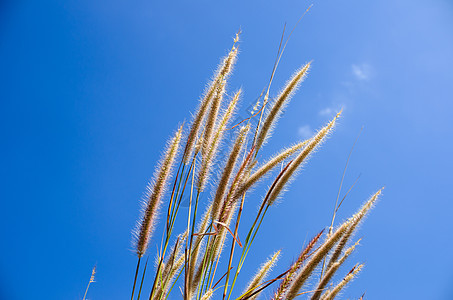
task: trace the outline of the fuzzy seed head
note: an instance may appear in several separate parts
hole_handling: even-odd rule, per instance
[[[262,264],[260,268],[256,274],[252,279],[242,294],[248,294],[254,292],[255,289],[257,289],[267,276],[269,272],[270,272],[277,262],[280,256],[281,251],[279,250],[272,255],[269,260],[268,260],[263,264]],[[256,293],[256,294],[249,298],[248,299],[252,300],[257,298],[258,297],[260,293]]]
[[[290,286],[287,294],[285,299],[294,299],[303,285],[310,276],[322,259],[325,257],[335,244],[342,236],[350,226],[351,222],[349,220],[344,223],[328,238],[324,242],[312,256],[306,264],[295,277]]]
[[[215,93],[211,106],[210,110],[207,116],[207,120],[204,129],[204,134],[201,151],[202,150],[203,159],[206,159],[207,152],[211,145],[214,128],[220,108],[224,93],[225,93],[225,79],[217,87]]]
[[[165,191],[177,155],[182,134],[182,125],[168,145],[162,160],[161,159],[160,166],[156,170],[154,182],[148,184],[147,188],[146,197],[143,202],[143,211],[141,219],[136,228],[135,233],[135,244],[136,252],[139,258],[143,256],[147,250],[157,216],[160,205],[162,201],[162,197]]]
[[[338,269],[355,249],[355,247],[359,244],[360,240],[354,244],[354,245],[347,249],[342,257],[337,261],[331,264],[329,263],[330,267],[326,268],[326,272],[322,278],[321,279],[316,289],[311,298],[311,300],[319,300],[325,288],[330,281],[333,277]]]
[[[201,298],[201,300],[208,300],[212,298],[213,294],[213,289],[209,289]]]
[[[270,171],[289,157],[308,144],[308,140],[299,143],[287,149],[282,150],[281,152],[269,160],[267,162],[251,175],[248,178],[239,190],[239,196],[249,189],[261,179]]]
[[[321,143],[328,134],[333,128],[335,124],[341,113],[341,110],[334,118],[331,122],[330,122],[316,134],[301,152],[294,160],[278,181],[269,197],[269,205],[272,205],[284,189],[286,185],[299,167],[309,156]]]
[[[363,268],[364,264],[359,264],[361,265],[356,266],[345,276],[341,282],[336,285],[333,289],[326,293],[327,294],[320,299],[324,300],[333,300],[338,294],[348,283],[354,279],[361,270]]]
[[[228,184],[230,181],[235,167],[237,163],[238,159],[243,147],[248,129],[247,127],[242,127],[237,137],[231,150],[227,161],[225,165],[221,176],[213,202],[212,216],[212,220],[216,220],[219,216],[220,212],[224,199],[226,195]]]
[[[272,299],[275,300],[281,300],[285,299],[284,297],[287,292],[295,273],[298,272],[303,263],[308,257],[310,252],[316,244],[324,231],[322,231],[313,238],[299,255],[297,259],[290,268],[281,283],[275,294]]]
[[[183,160],[186,165],[188,163],[195,149],[197,138],[199,132],[202,127],[203,122],[207,114],[208,109],[210,106],[215,95],[218,90],[220,85],[228,78],[236,61],[238,51],[237,47],[233,46],[231,50],[227,56],[223,59],[216,72],[214,78],[209,86],[206,91],[204,96],[201,101],[197,112],[192,123],[192,125],[188,135],[184,152],[183,156]]]
[[[212,165],[220,145],[223,138],[224,133],[229,122],[233,115],[235,110],[241,94],[241,90],[239,90],[234,96],[224,113],[214,131],[214,135],[213,136],[203,159],[198,176],[198,180],[197,185],[198,190],[203,191],[205,187],[211,172]]]
[[[286,83],[286,85],[274,102],[272,107],[269,112],[258,134],[256,141],[256,151],[258,151],[268,138],[271,134],[273,126],[285,107],[300,84],[306,76],[310,67],[310,62],[295,72],[291,79]]]
[[[327,265],[327,269],[339,258],[344,248],[352,236],[362,220],[374,205],[378,199],[378,198],[382,192],[383,188],[382,188],[374,194],[370,198],[359,210],[355,215],[351,217],[349,221],[350,221],[351,225],[346,232],[339,242],[334,251]]]

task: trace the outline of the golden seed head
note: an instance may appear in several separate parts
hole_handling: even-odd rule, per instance
[[[135,233],[135,244],[138,257],[142,257],[145,253],[148,247],[150,239],[154,226],[162,199],[164,193],[169,179],[179,150],[179,146],[182,134],[182,126],[181,126],[169,143],[162,159],[156,171],[154,178],[155,178],[153,183],[149,183],[147,187],[146,198],[143,202],[143,210],[141,219],[136,228]]]
[[[300,84],[306,76],[310,67],[310,62],[295,72],[291,79],[287,82],[284,88],[274,102],[267,116],[264,121],[256,139],[256,151],[258,151],[272,133],[272,129],[279,116],[282,112],[285,107]]]

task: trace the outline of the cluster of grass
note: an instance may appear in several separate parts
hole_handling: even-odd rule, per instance
[[[235,289],[240,272],[248,255],[253,252],[253,242],[267,213],[281,196],[301,167],[332,131],[341,111],[310,139],[298,142],[265,161],[259,161],[258,154],[269,140],[279,116],[309,71],[310,62],[297,70],[275,98],[268,97],[273,76],[282,52],[281,49],[269,83],[260,97],[250,117],[237,124],[231,124],[241,95],[241,89],[228,97],[226,92],[227,82],[237,58],[239,34],[237,34],[231,49],[221,62],[206,90],[191,123],[180,126],[169,141],[155,172],[153,181],[149,183],[143,203],[142,214],[134,231],[134,248],[138,259],[131,296],[131,300],[145,297],[155,300],[167,299],[172,295],[186,299],[255,299],[265,290],[272,290],[272,299],[293,299],[301,295],[314,300],[334,299],[339,293],[362,269],[363,264],[357,264],[336,284],[334,275],[359,243],[353,240],[353,235],[360,223],[375,203],[382,190],[377,191],[354,215],[334,228],[333,223],[326,232],[322,231],[312,238],[286,271],[270,279],[266,278],[280,256],[280,251],[270,255],[268,261],[264,262],[243,291]],[[248,216],[242,214],[248,193],[268,174],[275,174],[269,187],[265,190],[256,215]],[[147,253],[156,229],[158,215],[165,222],[154,269],[147,267]],[[250,225],[245,236],[239,236],[238,230],[242,219],[250,217]],[[181,212],[181,203],[187,196],[189,200],[187,214]],[[184,232],[175,233],[176,222],[184,220]],[[200,199],[205,192],[210,202],[202,209]],[[234,139],[227,141],[224,137],[228,130],[234,131]],[[226,157],[220,157],[219,152],[222,147],[228,151]],[[151,284],[144,284],[144,277],[152,276]],[[214,173],[213,166],[220,163],[222,167]],[[253,127],[251,120],[258,120]]]

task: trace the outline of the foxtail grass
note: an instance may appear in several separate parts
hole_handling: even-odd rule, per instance
[[[143,203],[143,214],[135,232],[136,238],[136,252],[138,257],[141,258],[145,253],[148,247],[155,223],[160,205],[161,205],[163,195],[169,179],[179,148],[182,132],[182,125],[168,145],[161,163],[157,170],[154,183],[150,183],[147,187],[146,198]]]
[[[349,256],[355,249],[359,242],[358,242],[346,250],[343,256],[335,262],[331,264],[324,275],[321,279],[311,298],[311,300],[318,300],[321,296],[323,291],[327,285],[331,280],[339,268],[345,261]]]
[[[206,91],[204,96],[201,101],[197,112],[194,119],[188,135],[185,148],[183,157],[183,161],[187,164],[191,157],[196,145],[196,141],[200,130],[201,129],[208,110],[211,104],[214,95],[223,81],[227,79],[233,68],[238,53],[238,49],[234,45],[229,53],[223,60],[218,69],[214,78],[209,86]],[[239,40],[239,35],[237,35],[235,39],[235,45]]]
[[[287,42],[283,43],[283,36],[269,84],[263,91],[249,117],[232,122],[242,94],[241,89],[233,94],[228,94],[228,83],[238,55],[238,33],[229,52],[221,61],[202,97],[191,123],[182,125],[170,140],[156,169],[153,180],[147,187],[142,214],[134,232],[134,248],[138,258],[132,291],[131,300],[140,298],[142,293],[148,293],[148,299],[159,300],[181,297],[185,300],[230,299],[254,299],[267,293],[274,300],[291,299],[308,294],[312,300],[333,299],[358,273],[363,265],[357,265],[336,286],[332,286],[337,271],[346,261],[356,246],[349,243],[360,224],[378,199],[381,189],[376,193],[351,217],[324,234],[323,229],[306,245],[288,269],[273,277],[273,269],[278,269],[277,261],[281,254],[280,250],[276,252],[261,266],[242,291],[237,288],[239,282],[246,282],[240,275],[250,253],[255,253],[254,241],[262,235],[261,226],[278,201],[313,153],[319,149],[333,131],[341,111],[311,138],[283,149],[270,159],[262,159],[261,153],[271,138],[273,128],[311,68],[311,61],[295,72],[275,98],[270,97],[271,84],[277,66]],[[147,263],[141,272],[141,259],[145,256],[150,256],[150,243],[157,249],[155,269],[146,274]],[[161,242],[153,238],[160,209],[163,204],[167,206]],[[315,290],[306,290],[322,260],[327,263],[322,265],[322,275]],[[258,204],[255,214],[245,213],[244,207]],[[272,184],[260,192],[258,182],[268,180]],[[135,286],[141,275],[139,293],[135,295]],[[174,232],[182,227],[184,232],[177,237]],[[146,280],[145,275],[151,276],[151,284]]]
[[[364,265],[365,264],[361,264],[353,267],[349,273],[344,277],[342,281],[337,284],[333,289],[328,291],[328,292],[320,298],[323,300],[333,300],[338,294],[349,282],[353,280],[362,269]]]
[[[280,94],[276,99],[273,104],[268,114],[263,123],[256,140],[256,148],[260,149],[264,142],[270,137],[272,130],[281,114],[298,87],[305,77],[310,67],[311,63],[307,63],[307,64],[295,72],[295,73],[292,77],[287,83]]]
[[[275,266],[277,262],[281,252],[281,250],[280,250],[276,252],[261,266],[256,274],[251,280],[245,289],[243,293],[243,295],[247,295],[258,289],[258,288],[271,270],[273,266]],[[255,294],[248,299],[256,299],[259,295],[259,293]]]

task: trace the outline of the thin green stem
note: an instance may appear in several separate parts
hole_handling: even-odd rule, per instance
[[[184,261],[185,269],[184,292],[184,300],[188,300],[189,294],[188,295],[189,289],[189,284],[190,286],[189,279],[189,270],[188,266],[189,262],[188,249],[188,242],[186,239],[185,254],[185,263]],[[192,177],[190,193],[189,206],[188,210],[187,225],[187,231],[189,234],[190,230],[190,224],[191,208],[192,204],[193,194],[195,175],[195,168],[193,168],[192,173]]]
[[[84,300],[86,299],[86,297],[89,287],[91,283],[91,281],[89,281],[89,282],[86,289],[83,299]]]
[[[134,278],[133,289],[132,288],[131,300],[133,300],[135,288],[138,274],[141,258],[142,257],[138,257],[137,266],[136,265],[136,270]]]
[[[258,214],[257,218],[252,226],[251,230],[250,230],[246,240],[244,244],[243,250],[241,254],[241,258],[239,263],[232,283],[232,287],[229,294],[228,299],[230,299],[232,291],[233,288],[237,280],[237,278],[246,258],[249,250],[260,227],[266,213],[270,205],[266,205],[266,206],[255,230],[250,240],[249,239],[258,219],[259,215]]]
[[[188,260],[186,270],[188,280],[188,284],[189,288],[191,286],[192,276],[192,269],[196,267],[195,266],[191,266],[190,261],[190,260],[192,249],[193,238],[195,225],[197,210],[200,193],[199,189],[198,191],[197,189],[197,194],[195,204],[191,230],[189,246],[188,251]],[[189,209],[189,217],[190,215],[190,207]],[[189,233],[189,226],[187,229]]]
[[[173,215],[173,210],[175,206],[174,204],[174,200],[178,198],[179,190],[181,186],[182,180],[182,178],[184,173],[185,163],[184,165],[183,163],[181,172],[179,172],[181,168],[181,164],[180,167],[180,169],[178,169],[177,177],[175,180],[175,184],[173,188],[172,194],[168,208],[167,215],[167,229],[166,231],[168,236],[169,234],[170,224],[172,213]],[[176,195],[175,192],[176,180],[178,179],[178,175],[180,175],[179,177],[179,181],[178,186],[176,190]]]
[[[201,295],[203,287],[206,276],[205,269],[207,269],[207,265],[206,264],[208,261],[208,257],[209,251],[208,253],[209,247],[211,240],[212,237],[210,235],[206,244],[206,248],[204,252],[203,259],[201,263],[202,273],[202,277],[201,284],[198,284],[197,298],[200,297],[201,297]],[[206,232],[209,232],[212,228],[212,222],[208,227]]]
[[[223,295],[223,299],[225,299],[228,287],[228,283],[230,274],[231,266],[234,253],[235,246],[236,244],[235,240],[232,240],[232,243],[230,253],[228,266],[227,270],[225,283]],[[238,212],[238,216],[237,216],[234,234],[235,237],[237,237],[239,224],[241,218],[245,197],[245,192],[242,197],[240,208]],[[233,288],[233,285],[232,285],[228,299],[229,299]]]
[[[142,276],[142,277],[141,281],[138,295],[137,300],[141,299],[140,298],[143,284],[146,272],[148,260],[150,258],[148,257],[145,264],[144,269]]]
[[[189,170],[189,172],[186,177],[185,183],[182,191],[181,192],[177,207],[175,210],[175,213],[173,217],[173,220],[170,225],[169,232],[166,236],[163,249],[162,254],[159,260],[159,262],[153,284],[151,292],[149,298],[149,300],[151,300],[154,294],[157,281],[160,275],[161,270],[166,251],[168,247],[169,241],[171,236],[175,221],[177,212],[187,183],[189,175],[194,163],[194,160],[193,160]]]
[[[179,197],[178,202],[174,211],[173,215],[171,219],[171,224],[170,226],[172,229],[175,223],[176,219],[180,206],[182,199],[184,195],[185,189],[187,185],[188,180],[190,176],[191,170],[192,172],[193,163],[192,163],[187,174],[184,184],[183,189]]]
[[[165,295],[165,299],[167,299],[169,294],[171,293],[171,291],[174,287],[179,278],[183,271],[185,271],[184,266],[179,272],[179,273],[175,279],[166,296]]]

